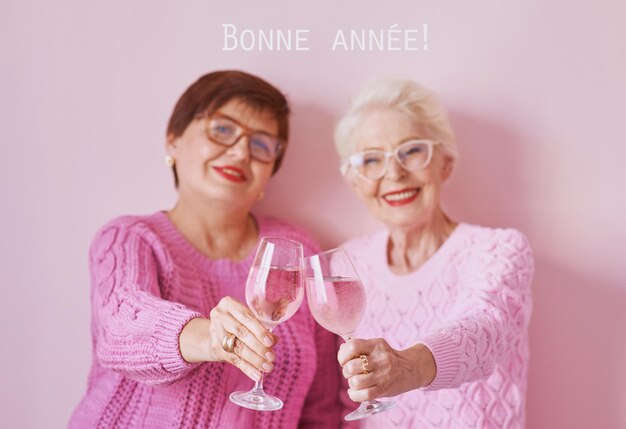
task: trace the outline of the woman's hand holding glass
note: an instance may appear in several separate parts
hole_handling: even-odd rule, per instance
[[[339,347],[338,359],[343,368],[342,373],[347,380],[350,387],[348,394],[351,399],[356,402],[370,401],[382,397],[392,397],[430,384],[436,375],[435,359],[429,349],[421,343],[404,350],[397,350],[393,348],[383,339],[355,339]],[[361,360],[355,356],[368,355],[368,366],[377,370],[364,374]]]
[[[247,306],[230,297],[225,297],[210,311],[210,319],[196,318],[187,323],[180,336],[180,347],[183,358],[189,362],[227,362],[233,364],[254,381],[259,381],[262,372],[270,372],[273,368],[275,353],[273,349],[276,339],[251,312]],[[232,352],[225,346],[225,339],[233,338],[232,343]]]

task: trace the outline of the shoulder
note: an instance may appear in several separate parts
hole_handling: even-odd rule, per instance
[[[468,224],[460,224],[459,226],[463,241],[463,246],[476,251],[492,253],[514,254],[519,253],[530,252],[531,249],[530,244],[525,234],[518,230],[513,228],[493,228]]]
[[[320,252],[320,247],[314,236],[304,228],[295,224],[269,216],[256,216],[257,222],[258,220],[261,235],[270,236],[275,236],[292,240],[302,243],[305,255],[306,256]]]
[[[461,224],[460,234],[462,239],[457,242],[458,252],[466,257],[461,259],[467,264],[468,268],[485,272],[518,273],[527,273],[531,276],[534,270],[534,261],[530,244],[525,234],[515,228],[492,228],[465,224]]]
[[[117,217],[107,222],[98,229],[91,242],[91,252],[98,251],[107,251],[116,243],[122,242],[150,244],[158,242],[157,225],[157,219],[158,213],[150,215],[125,215]]]

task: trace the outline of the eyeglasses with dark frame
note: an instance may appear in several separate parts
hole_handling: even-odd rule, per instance
[[[392,150],[387,151],[376,149],[366,150],[352,155],[340,165],[340,170],[342,175],[346,175],[350,166],[354,169],[358,176],[364,179],[371,180],[378,180],[385,176],[387,172],[389,164],[389,159],[393,156],[401,167],[408,171],[414,172],[426,168],[432,159],[433,151],[433,147],[440,142],[430,140],[414,138],[410,138]]]
[[[195,117],[199,119],[204,119],[206,136],[212,142],[220,145],[229,147],[234,145],[244,136],[248,137],[248,146],[251,157],[261,162],[268,163],[275,161],[281,155],[285,145],[282,139],[263,131],[255,130],[242,124],[236,120],[228,116],[218,112],[210,114],[200,114]]]

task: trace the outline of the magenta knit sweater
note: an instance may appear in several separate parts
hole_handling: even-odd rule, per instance
[[[383,338],[395,349],[404,349],[421,341],[433,352],[438,372],[430,386],[394,397],[398,407],[361,421],[359,427],[376,429],[395,428],[523,428],[525,424],[525,401],[528,359],[528,325],[532,307],[530,286],[533,273],[533,258],[526,238],[516,230],[490,229],[461,223],[437,252],[418,270],[408,275],[394,275],[387,266],[388,233],[382,232],[348,242],[345,247],[353,260],[366,288],[367,306],[364,318],[354,337]],[[346,394],[342,394],[346,413],[356,407]]]
[[[232,365],[225,363],[188,364],[179,353],[178,338],[183,326],[192,318],[205,315],[226,295],[245,303],[245,282],[255,252],[240,262],[223,259],[212,260],[204,256],[181,235],[162,211],[149,216],[130,216],[117,218],[102,228],[94,239],[90,251],[93,357],[86,394],[71,418],[70,428],[320,428],[335,428],[339,422],[337,394],[339,383],[337,367],[335,337],[315,324],[305,303],[292,318],[274,329],[280,340],[276,347],[277,358],[274,370],[264,380],[265,391],[284,400],[284,409],[273,412],[259,412],[242,408],[231,403],[227,397],[232,391],[252,389],[253,382]],[[270,218],[259,218],[260,236],[279,236],[301,241],[307,255],[319,249],[309,235],[289,225]]]

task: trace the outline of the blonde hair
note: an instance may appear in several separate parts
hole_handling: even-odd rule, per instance
[[[367,111],[382,109],[389,109],[404,113],[434,139],[441,143],[440,148],[450,157],[455,165],[459,157],[454,132],[448,118],[447,112],[435,93],[411,80],[393,79],[388,78],[371,82],[354,97],[348,110],[336,125],[334,136],[336,150],[343,161],[352,153],[351,139],[354,132],[362,122],[362,114]]]

